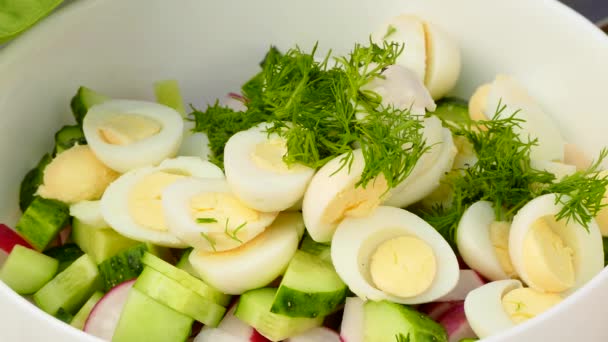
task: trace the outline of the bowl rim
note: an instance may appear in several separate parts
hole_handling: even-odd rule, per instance
[[[29,52],[35,44],[39,42],[40,38],[64,29],[80,12],[118,0],[97,0],[95,1],[80,1],[72,2],[60,8],[15,39],[10,42],[0,50],[0,72]],[[525,330],[570,309],[581,297],[589,296],[599,288],[601,284],[608,281],[608,268],[604,269],[594,277],[585,285],[563,300],[563,302],[540,315],[540,319],[532,319],[517,325],[505,331],[489,337],[483,341],[503,340],[507,341],[515,338]],[[59,320],[48,314],[23,297],[19,295],[0,280],[0,301],[7,301],[11,304],[20,306],[26,314],[48,324],[53,333],[68,334],[70,339],[75,338],[90,342],[99,342],[104,341],[98,338]],[[536,0],[539,6],[548,11],[553,11],[561,17],[568,18],[579,27],[586,30],[598,44],[608,44],[608,35],[581,14],[565,4],[557,0]],[[56,337],[50,336],[51,341]]]

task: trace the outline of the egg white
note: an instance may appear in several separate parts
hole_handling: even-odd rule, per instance
[[[83,201],[70,205],[70,215],[81,222],[85,223],[89,227],[98,229],[107,228],[108,226],[107,222],[105,221],[101,212],[101,208],[100,201],[98,200],[96,201]]]
[[[429,90],[433,99],[439,99],[453,89],[459,77],[461,68],[461,55],[459,46],[456,40],[447,32],[435,24],[426,21],[424,24],[426,43],[427,65],[424,83]]]
[[[332,239],[331,252],[332,261],[337,272],[340,277],[356,295],[365,300],[387,300],[404,304],[419,304],[433,301],[449,293],[457,285],[459,274],[459,268],[457,259],[450,246],[436,230],[426,222],[417,216],[403,209],[381,206],[376,209],[370,216],[356,218],[345,218],[339,225]],[[405,235],[414,236],[422,240],[431,247],[436,258],[437,270],[435,277],[430,287],[419,295],[406,298],[390,295],[380,290],[373,285],[369,269],[369,264],[372,256],[379,245],[388,240]]]
[[[180,146],[183,132],[183,120],[180,114],[173,109],[163,105],[151,102],[128,100],[110,100],[90,108],[83,122],[83,131],[88,144],[97,158],[110,168],[122,173],[141,167],[158,165],[164,159],[175,156]],[[160,123],[162,128],[157,134],[124,146],[109,144],[98,133],[98,127],[116,114],[126,115],[135,114],[147,117]]]

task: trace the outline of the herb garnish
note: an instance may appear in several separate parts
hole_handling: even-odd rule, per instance
[[[245,221],[230,232],[228,229],[229,225],[229,218],[227,218],[225,224],[225,228],[224,232],[227,236],[236,241],[242,244],[242,240],[239,239],[237,235],[240,230],[244,228],[247,224],[247,222]]]
[[[204,224],[209,223],[216,223],[218,222],[217,219],[213,218],[209,218],[203,217],[205,218],[197,218],[196,221],[198,223]]]
[[[206,233],[202,232],[200,234],[210,245],[214,252],[217,251],[216,248],[216,241],[208,235]]]

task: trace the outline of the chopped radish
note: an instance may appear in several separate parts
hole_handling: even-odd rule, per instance
[[[341,342],[342,340],[338,334],[334,331],[328,328],[324,327],[318,327],[309,330],[302,334],[288,338],[286,341],[289,342]]]
[[[461,301],[455,301],[453,302],[433,302],[424,304],[419,307],[418,310],[423,313],[430,317],[431,319],[436,320],[438,319],[455,306],[464,303]]]
[[[459,279],[455,288],[447,294],[437,300],[437,302],[458,301],[463,301],[466,297],[469,292],[485,284],[485,282],[478,273],[473,270],[465,269],[460,271]]]
[[[248,342],[251,340],[240,338],[242,337],[237,337],[223,330],[216,328],[204,328],[196,337],[193,342]]]
[[[60,244],[63,245],[67,243],[70,238],[72,231],[72,227],[69,225],[68,224],[59,234]]]
[[[121,313],[127,299],[130,290],[135,282],[135,280],[131,280],[122,283],[114,287],[106,294],[100,300],[93,308],[84,326],[84,331],[107,341],[111,341],[115,330],[120,318]]]
[[[363,342],[364,312],[364,301],[357,297],[350,297],[346,299],[343,317],[340,330],[340,337],[343,342]]]
[[[464,303],[460,303],[455,305],[442,316],[438,321],[441,325],[445,328],[448,335],[448,342],[458,342],[465,338],[476,338],[475,334],[471,328],[466,318],[464,308]]]
[[[208,341],[213,342],[268,342],[270,341],[264,337],[253,328],[234,316],[234,312],[236,309],[236,304],[229,309],[217,328],[213,328],[205,326],[197,336],[193,342],[204,342]]]
[[[8,254],[11,252],[15,245],[21,245],[31,249],[35,249],[31,245],[13,230],[4,224],[0,224],[0,250],[1,250]]]

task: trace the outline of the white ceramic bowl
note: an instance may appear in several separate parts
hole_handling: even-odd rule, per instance
[[[3,168],[0,174],[0,222],[14,224],[18,216],[17,201],[19,183],[25,172],[34,165],[41,154],[51,149],[53,132],[69,120],[69,100],[79,85],[86,85],[115,97],[152,99],[152,81],[173,77],[179,80],[186,100],[198,106],[239,87],[257,68],[257,64],[270,44],[285,48],[297,43],[307,49],[318,39],[322,47],[344,52],[356,41],[365,41],[369,33],[389,17],[405,12],[413,12],[441,25],[460,41],[464,59],[463,73],[455,93],[467,97],[478,84],[492,79],[498,71],[515,75],[556,119],[566,137],[590,153],[596,153],[602,145],[608,145],[606,105],[608,78],[608,38],[583,18],[556,1],[542,0],[332,0],[262,0],[258,1],[144,0],[82,0],[61,10],[0,52],[0,158]],[[556,308],[536,319],[495,337],[490,341],[608,341],[608,270],[598,276]],[[0,341],[93,341],[97,340],[48,316],[0,283]]]

